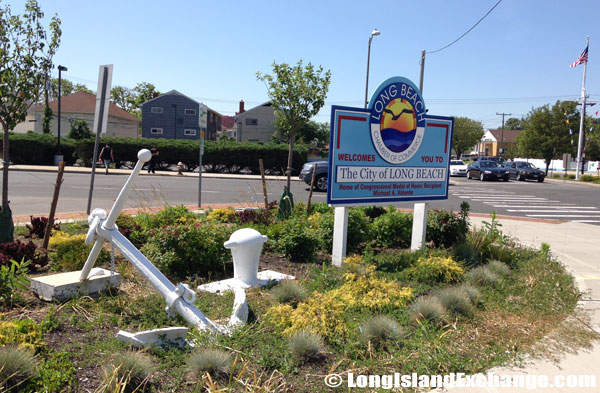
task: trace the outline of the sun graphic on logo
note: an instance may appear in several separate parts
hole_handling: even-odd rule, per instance
[[[417,122],[415,110],[411,104],[406,99],[398,98],[389,102],[385,109],[384,109],[381,121],[381,130],[392,129],[402,132],[411,132],[417,128]]]

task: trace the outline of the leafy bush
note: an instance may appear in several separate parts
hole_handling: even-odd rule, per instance
[[[410,246],[413,219],[412,214],[399,211],[391,207],[390,207],[386,213],[376,218],[373,222],[372,227],[373,237],[377,246],[386,248],[393,247],[397,247],[406,248]]]
[[[571,180],[575,180],[576,179],[576,175],[574,174],[568,174],[567,177],[567,179]]]
[[[468,203],[463,202],[460,213],[456,215],[451,211],[444,210],[436,211],[430,211],[428,217],[426,235],[427,241],[432,241],[435,247],[444,247],[448,248],[464,240],[469,230],[468,213],[469,207]]]
[[[212,210],[208,213],[207,218],[208,220],[213,221],[224,223],[230,223],[235,221],[236,213],[234,209],[228,208],[224,209],[218,209]]]
[[[27,318],[20,320],[0,321],[0,347],[9,346],[17,346],[28,350],[32,352],[36,352],[44,346],[43,337],[42,326],[31,319]]]
[[[358,208],[371,220],[373,220],[382,215],[386,213],[387,211],[384,207],[378,206],[366,206]]]
[[[449,312],[455,316],[465,316],[470,317],[473,313],[473,306],[469,296],[461,287],[449,287],[440,290],[437,295],[440,302]]]
[[[29,237],[34,236],[38,238],[43,238],[45,234],[46,227],[48,223],[48,218],[43,216],[39,217],[30,216],[30,221],[31,225],[27,224],[26,226],[29,231]],[[60,224],[54,224],[52,229],[56,230],[60,230]]]
[[[499,284],[502,280],[500,276],[493,272],[485,266],[481,266],[471,270],[467,272],[465,276],[467,281],[472,284],[477,285],[489,285],[494,286]]]
[[[267,225],[271,223],[274,218],[269,209],[261,208],[258,209],[245,209],[241,211],[235,211],[235,217],[237,222],[242,225],[251,223],[254,224]]]
[[[125,213],[120,213],[116,221],[116,224],[120,233],[137,246],[142,246],[136,242],[134,242],[135,238],[133,235],[135,232],[139,232],[143,229],[136,221],[136,219],[130,215],[124,214]]]
[[[307,295],[303,287],[297,282],[288,280],[281,283],[275,287],[272,291],[273,296],[276,298],[279,303],[288,303],[294,306],[300,302],[305,300]]]
[[[361,326],[361,333],[362,337],[365,342],[370,342],[376,345],[380,345],[384,344],[388,341],[396,341],[402,337],[404,333],[403,329],[397,321],[391,317],[386,315],[379,315],[369,320]]]
[[[47,256],[43,253],[37,252],[36,246],[34,242],[30,241],[26,243],[19,240],[20,239],[15,239],[14,241],[0,244],[0,266],[5,265],[11,265],[11,260],[18,261],[30,261],[29,267],[31,270],[35,266],[43,266],[47,264]]]
[[[420,258],[424,256],[424,253],[420,251],[403,250],[399,251],[384,251],[376,255],[370,256],[369,257],[365,256],[365,260],[369,263],[376,264],[377,270],[385,272],[399,272],[415,264]]]
[[[54,162],[54,157],[56,153],[57,137],[49,134],[34,134],[36,133],[21,134],[9,133],[10,153],[10,159],[13,164],[40,165],[52,165]],[[67,138],[61,138],[61,152],[67,165],[75,164],[76,158],[74,154],[77,141]],[[1,147],[4,141],[0,141]]]
[[[9,346],[7,347],[0,347],[0,391],[26,391],[25,387],[31,383],[38,373],[38,366],[35,357],[29,352],[20,348]]]
[[[224,376],[230,373],[232,362],[231,356],[226,352],[215,349],[207,349],[192,353],[187,362],[187,365],[190,376],[197,381],[201,381],[204,373],[210,373],[213,377]]]
[[[65,351],[56,352],[50,351],[46,356],[45,360],[40,367],[36,383],[37,387],[37,391],[44,392],[49,392],[72,391],[77,382],[76,368],[73,364],[73,356],[71,352]]]
[[[418,320],[425,320],[435,324],[437,324],[444,320],[445,316],[445,310],[443,306],[437,298],[432,296],[423,296],[416,299],[410,306],[412,312],[414,317]]]
[[[69,235],[63,232],[59,231],[53,234],[49,241],[49,248],[56,250],[48,255],[53,263],[52,270],[71,271],[81,270],[90,252],[92,247],[85,244],[85,234],[77,235]],[[110,257],[107,251],[102,249],[98,258],[98,265],[109,261]]]
[[[425,283],[449,283],[459,281],[464,275],[464,270],[462,266],[450,257],[434,257],[420,258],[415,265],[408,268],[404,271],[405,276],[410,279]]]
[[[307,221],[297,218],[293,218],[283,222],[280,228],[280,235],[276,242],[276,249],[290,259],[296,261],[309,261],[313,259],[319,246],[319,240],[316,232]]]
[[[580,176],[580,180],[584,182],[591,182],[597,179],[598,179],[598,177],[591,175],[590,175],[585,174]]]
[[[347,245],[347,252],[352,253],[360,251],[363,244],[371,240],[371,233],[369,220],[362,209],[354,208],[350,208],[348,212]],[[321,214],[318,218],[318,233],[320,249],[331,254],[333,241],[334,214],[332,210]]]
[[[195,214],[191,212],[183,205],[176,206],[166,206],[160,211],[154,214],[142,212],[136,216],[136,222],[141,226],[143,230],[153,230],[172,225],[184,223],[187,218],[194,219],[198,217]]]
[[[323,214],[331,212],[333,209],[326,204],[328,203],[322,202],[318,202],[316,203],[311,203],[310,212],[310,214],[319,213]]]
[[[233,230],[228,227],[210,222],[196,222],[191,225],[172,225],[148,231],[148,242],[141,249],[142,253],[150,260],[167,276],[179,278],[195,275],[202,277],[207,277],[213,273],[225,271],[225,263],[230,257],[229,251],[223,247],[223,243],[227,240]]]
[[[104,383],[107,391],[116,392],[145,392],[149,386],[151,376],[154,371],[154,367],[149,359],[139,352],[128,351],[115,355],[111,361],[103,367],[105,378]]]
[[[290,352],[295,359],[301,361],[305,361],[316,358],[321,354],[324,345],[321,336],[315,333],[308,331],[300,331],[290,338],[288,344]]]
[[[19,297],[18,290],[21,289],[25,290],[29,281],[26,276],[28,269],[29,261],[24,261],[18,262],[11,260],[9,265],[4,264],[0,266],[0,305],[7,306],[12,306]],[[2,340],[0,336],[0,343]]]

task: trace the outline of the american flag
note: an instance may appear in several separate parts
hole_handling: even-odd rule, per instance
[[[576,61],[569,66],[571,68],[573,68],[583,63],[587,63],[588,61],[588,48],[587,45],[584,51],[583,51]]]

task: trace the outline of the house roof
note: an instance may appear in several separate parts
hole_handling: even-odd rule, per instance
[[[160,98],[167,95],[178,95],[187,98],[192,101],[198,104],[200,104],[201,103],[183,94],[178,91],[173,89],[174,90],[169,91],[147,101],[146,101],[140,105],[143,105],[150,102],[151,102]]]
[[[520,134],[523,130],[509,130],[505,129],[504,132],[503,137],[503,141],[506,142],[515,142],[516,140],[516,136]],[[500,129],[489,129],[488,131],[492,134],[496,141],[501,141],[502,137],[502,130]]]
[[[61,112],[78,113],[95,113],[96,101],[96,95],[81,91],[61,97]],[[109,116],[126,120],[139,122],[138,118],[111,102],[109,105]],[[58,100],[49,102],[49,106],[54,112],[58,112]],[[31,110],[35,112],[43,111],[46,106],[42,104],[31,107]]]
[[[222,127],[229,128],[234,128],[235,126],[235,117],[223,115],[221,119],[221,123]]]
[[[269,101],[254,107],[241,113],[236,114],[235,118],[238,118],[236,117],[241,116],[253,111],[259,108],[266,106],[272,106],[272,103]]]

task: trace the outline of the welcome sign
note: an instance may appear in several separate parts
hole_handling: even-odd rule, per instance
[[[450,155],[454,118],[428,115],[424,101],[417,87],[408,78],[394,77],[385,81],[375,92],[367,109],[338,106],[332,106],[327,200],[329,205],[346,206],[365,204],[447,199]]]

